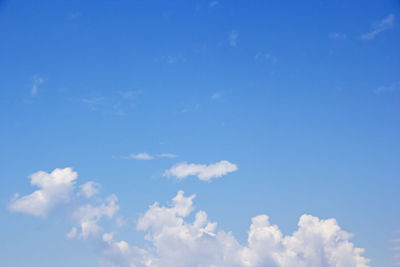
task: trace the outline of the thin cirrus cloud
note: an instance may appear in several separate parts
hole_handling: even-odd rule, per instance
[[[232,30],[229,35],[228,42],[230,46],[235,47],[237,46],[239,35],[237,31],[233,30]]]
[[[147,153],[143,152],[144,153],[132,153],[126,156],[122,155],[123,156],[113,156],[114,159],[125,159],[144,160],[152,160],[156,158],[174,158],[178,157],[178,155],[170,153],[162,153],[154,155],[151,155]]]
[[[396,238],[391,241],[394,243],[394,247],[393,245],[392,249],[394,252],[394,256],[395,264],[400,266],[400,230],[394,231],[395,237]]]
[[[205,164],[198,164],[183,162],[177,164],[173,166],[169,169],[164,172],[164,176],[171,177],[175,177],[180,180],[188,177],[189,176],[197,176],[199,180],[208,181],[214,178],[219,178],[225,175],[238,169],[237,165],[225,160],[223,160],[216,163],[207,165]]]
[[[38,92],[39,86],[40,85],[44,83],[45,82],[44,78],[43,78],[38,75],[34,75],[33,78],[33,82],[31,90],[31,96],[36,96]]]
[[[383,86],[379,87],[374,90],[374,93],[379,95],[380,94],[393,92],[397,92],[400,91],[400,81],[399,81],[387,86]]]
[[[335,219],[322,219],[305,214],[300,217],[297,230],[292,235],[284,235],[277,225],[272,224],[269,217],[263,214],[253,217],[248,232],[247,242],[241,245],[232,234],[219,228],[217,222],[211,221],[205,211],[199,210],[193,215],[194,220],[189,219],[195,210],[193,203],[196,195],[185,196],[184,191],[178,191],[177,195],[172,199],[171,205],[163,206],[156,202],[149,207],[145,213],[136,220],[136,230],[145,232],[146,245],[142,248],[115,236],[115,224],[108,224],[108,229],[102,224],[105,219],[115,222],[119,219],[117,215],[119,208],[117,195],[111,195],[103,199],[83,198],[85,202],[78,206],[71,204],[69,216],[72,220],[71,230],[65,235],[71,239],[79,239],[94,245],[99,256],[99,266],[146,266],[150,267],[169,266],[238,266],[242,267],[253,266],[275,266],[288,267],[297,266],[301,267],[316,266],[369,267],[369,259],[363,256],[364,249],[355,247],[350,240],[353,234],[343,231]],[[77,173],[70,168],[57,169],[50,173],[39,172],[32,176],[34,180],[46,185],[68,184],[72,181],[76,181]],[[79,193],[72,190],[71,197],[78,197]],[[62,202],[54,202],[53,207],[59,206]],[[11,211],[24,212],[24,210],[10,209]],[[40,206],[31,198],[35,207]],[[25,212],[32,215],[36,214],[29,212]]]
[[[365,40],[371,40],[375,38],[376,36],[382,32],[392,28],[394,24],[395,20],[395,15],[393,14],[389,14],[388,16],[383,19],[378,23],[373,24],[372,27],[371,31],[362,35],[361,38]]]

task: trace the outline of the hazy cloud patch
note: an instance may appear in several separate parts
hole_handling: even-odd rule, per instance
[[[362,35],[361,38],[366,40],[370,40],[375,38],[378,34],[382,32],[392,28],[394,24],[395,20],[395,15],[393,14],[389,14],[388,16],[383,19],[379,22],[373,24],[371,28],[372,28],[370,32],[367,33]]]

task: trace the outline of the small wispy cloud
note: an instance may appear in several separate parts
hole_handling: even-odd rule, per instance
[[[81,99],[81,102],[89,106],[90,110],[94,111],[95,110],[97,109],[98,105],[102,104],[101,103],[104,99],[104,97],[96,97],[92,98],[85,98]]]
[[[399,81],[387,86],[382,86],[375,89],[374,88],[374,93],[377,94],[389,93],[390,92],[400,91],[400,81]]]
[[[152,155],[144,152],[142,153],[132,153],[126,156],[122,155],[123,156],[114,156],[111,158],[118,159],[125,159],[142,160],[152,160],[156,158],[174,158],[178,157],[178,155],[170,153],[162,153],[154,155]]]
[[[379,22],[372,25],[372,29],[371,31],[367,33],[362,35],[361,38],[365,40],[369,40],[373,39],[380,33],[387,30],[392,28],[394,24],[395,19],[395,15],[393,14],[389,14],[388,16],[383,19]]]
[[[395,264],[396,266],[400,266],[400,230],[398,230],[394,232],[395,238],[392,240],[390,240],[394,243],[394,247],[393,245],[392,249],[394,251],[394,255],[393,256],[395,260]]]
[[[229,44],[230,46],[235,47],[237,46],[239,35],[237,31],[233,30],[232,30],[229,35],[229,40],[228,38]]]
[[[269,53],[258,52],[255,56],[255,60],[260,61],[268,61],[274,63],[276,63],[278,60],[279,59],[275,56]]]
[[[327,36],[331,39],[336,39],[340,40],[339,39],[343,40],[347,38],[347,35],[343,33],[335,32],[333,33],[331,33]]]
[[[174,158],[178,157],[178,155],[170,153],[163,153],[155,155],[158,157],[167,158]]]
[[[186,60],[186,58],[182,55],[184,54],[178,54],[176,55],[172,55],[162,56],[153,60],[156,62],[163,62],[171,65],[183,62],[187,61]]]
[[[191,105],[186,107],[181,110],[182,113],[193,112],[195,112],[199,110],[201,106],[200,104],[193,104],[195,105]]]
[[[220,92],[214,92],[211,97],[212,100],[216,100],[221,99],[222,95],[222,93]]]
[[[213,8],[219,4],[219,1],[215,0],[213,2],[212,0],[209,4],[209,7],[212,8]]]
[[[143,91],[139,90],[132,91],[130,90],[131,91],[126,91],[120,92],[121,96],[125,99],[130,100],[136,99],[139,95],[143,93]]]
[[[82,13],[80,12],[71,12],[69,13],[68,14],[68,18],[69,20],[73,20],[78,18],[82,16]]]
[[[44,83],[45,82],[44,78],[43,78],[38,75],[34,75],[33,78],[33,83],[31,89],[31,96],[36,96],[38,92],[39,86],[39,85]]]

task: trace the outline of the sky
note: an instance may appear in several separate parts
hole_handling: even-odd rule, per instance
[[[243,266],[358,266],[400,266],[400,52],[400,2],[392,0],[374,1],[228,1],[224,0],[172,1],[4,1],[0,2],[0,198],[0,257],[2,266]]]

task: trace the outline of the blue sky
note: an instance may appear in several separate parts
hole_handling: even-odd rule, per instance
[[[127,266],[144,255],[137,248],[145,249],[155,266],[200,264],[199,255],[214,258],[202,246],[205,237],[190,239],[195,250],[173,257],[164,250],[178,237],[166,235],[166,226],[171,220],[178,224],[176,230],[205,234],[217,251],[230,242],[225,234],[230,232],[237,244],[238,263],[212,262],[218,266],[244,266],[245,259],[252,266],[286,266],[335,265],[325,253],[327,263],[316,262],[312,256],[303,262],[281,263],[289,257],[283,253],[280,260],[263,259],[257,251],[273,250],[266,241],[259,246],[249,241],[250,233],[260,225],[272,232],[276,230],[265,225],[265,217],[255,217],[265,213],[283,236],[297,238],[312,250],[327,249],[302,231],[320,229],[341,229],[354,235],[343,240],[365,250],[360,256],[371,260],[363,266],[396,266],[400,251],[399,179],[400,121],[400,5],[398,1],[220,1],[95,1],[0,1],[0,147],[1,173],[0,185],[1,257],[5,266]],[[315,229],[297,226],[304,213],[321,220]],[[195,215],[200,209],[207,213],[211,227],[196,228]],[[82,224],[89,221],[96,231],[86,237]],[[44,194],[45,202],[28,196],[37,190]],[[350,258],[360,253],[350,250],[346,266],[355,266]],[[282,239],[286,251],[302,252],[285,243]],[[40,171],[47,173],[36,179],[27,177]],[[190,241],[178,239],[184,252]],[[62,169],[61,180],[57,180],[56,168]],[[185,261],[184,255],[191,255],[192,262]],[[160,209],[150,206],[155,202],[160,203]],[[214,231],[211,222],[217,222],[218,226]],[[341,245],[332,241],[334,250]],[[94,209],[97,215],[87,217]],[[336,231],[333,240],[342,234]]]

